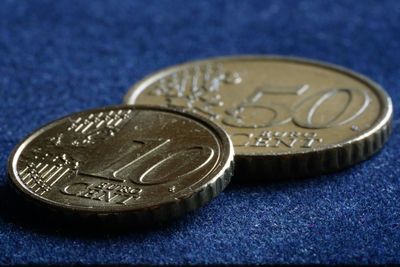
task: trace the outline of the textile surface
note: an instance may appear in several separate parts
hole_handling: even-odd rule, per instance
[[[399,157],[400,45],[400,1],[378,1],[80,1],[7,1],[0,2],[0,264],[213,264],[300,263],[400,263],[400,161]],[[195,59],[235,54],[267,54],[290,55],[316,59],[344,66],[368,76],[383,86],[391,96],[394,104],[394,128],[392,136],[382,151],[369,160],[341,172],[298,181],[285,181],[270,183],[247,183],[234,180],[224,192],[208,205],[195,212],[161,227],[150,229],[132,228],[115,235],[102,230],[90,235],[78,234],[50,224],[20,203],[7,182],[7,158],[13,148],[22,138],[46,123],[75,111],[120,103],[128,87],[146,75],[163,67]]]

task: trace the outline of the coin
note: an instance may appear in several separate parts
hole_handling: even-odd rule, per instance
[[[77,213],[83,215],[98,215],[103,217],[119,215],[129,215],[140,221],[161,220],[180,215],[187,211],[194,210],[209,201],[224,189],[229,182],[232,174],[233,147],[228,135],[219,127],[200,116],[167,108],[143,106],[117,106],[91,110],[73,114],[53,122],[35,132],[19,144],[11,154],[9,160],[9,176],[15,188],[27,198],[45,206],[67,213]]]
[[[316,61],[289,57],[246,56],[242,57],[211,58],[207,60],[191,62],[162,70],[145,78],[130,89],[125,98],[125,104],[152,104],[184,108],[205,116],[219,124],[230,134],[234,145],[237,170],[250,179],[254,178],[291,177],[314,175],[343,168],[363,160],[379,150],[386,141],[391,130],[392,104],[390,98],[380,86],[363,76],[341,67]]]

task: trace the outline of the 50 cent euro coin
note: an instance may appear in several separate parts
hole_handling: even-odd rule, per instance
[[[237,172],[246,179],[262,179],[316,175],[350,166],[369,157],[380,149],[387,140],[391,130],[392,104],[390,97],[378,84],[363,76],[345,68],[317,61],[290,57],[241,56],[237,57],[214,58],[186,63],[161,70],[144,78],[132,87],[125,97],[125,104],[149,104],[183,108],[199,114],[217,123],[228,132],[234,144]]]

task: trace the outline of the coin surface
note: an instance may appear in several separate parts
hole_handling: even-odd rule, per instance
[[[187,211],[195,209],[209,201],[225,188],[232,174],[233,146],[227,134],[213,123],[197,115],[161,107],[137,106],[117,106],[86,111],[73,114],[53,122],[35,132],[16,147],[9,159],[9,174],[13,185],[26,197],[54,209],[86,215],[108,215],[129,214],[140,220],[160,220],[178,216]]]
[[[162,70],[145,78],[130,89],[125,98],[125,104],[150,104],[184,108],[202,115],[216,122],[230,134],[234,145],[237,171],[246,173],[248,178],[258,178],[266,176],[300,176],[317,174],[346,167],[367,158],[380,149],[387,139],[391,129],[392,105],[390,98],[380,86],[363,76],[341,67],[310,60],[287,57],[244,56],[240,57],[213,58],[208,60],[191,62]]]

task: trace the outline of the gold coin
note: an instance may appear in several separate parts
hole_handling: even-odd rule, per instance
[[[137,222],[143,222],[168,219],[197,208],[209,201],[225,188],[232,174],[233,147],[227,134],[219,127],[202,117],[168,108],[141,106],[118,106],[85,111],[73,114],[53,122],[35,132],[16,147],[9,159],[9,174],[14,187],[27,198],[52,209],[74,214],[102,216],[115,215],[129,216]]]
[[[216,122],[228,132],[233,141],[239,172],[246,173],[248,178],[258,178],[266,176],[300,176],[316,174],[349,166],[368,157],[380,149],[387,139],[390,132],[392,112],[392,104],[390,98],[381,87],[364,76],[334,65],[298,58],[253,56],[255,57],[237,57],[215,58],[183,64],[162,70],[145,78],[130,89],[125,98],[127,104],[149,104],[184,108],[202,115]]]

